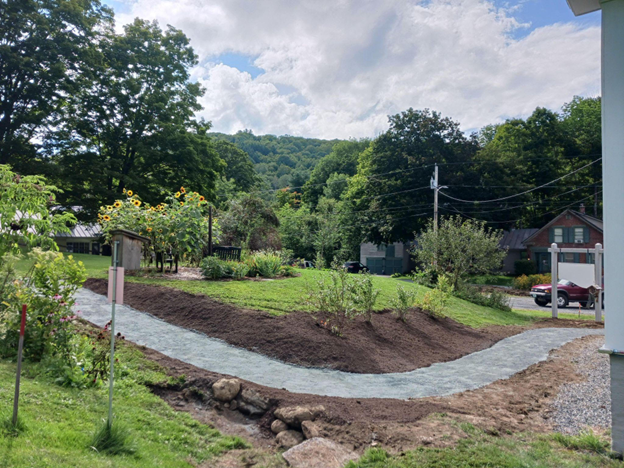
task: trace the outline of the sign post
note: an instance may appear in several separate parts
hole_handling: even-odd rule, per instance
[[[115,359],[114,355],[115,349],[115,309],[117,298],[117,281],[118,259],[118,248],[121,241],[114,241],[113,250],[112,282],[113,280],[112,288],[111,323],[111,340],[110,363],[109,394],[108,424],[110,428],[112,426],[113,418],[113,396],[114,374],[114,365]]]
[[[19,399],[22,359],[25,330],[26,319],[27,311],[27,307],[24,303],[22,306],[21,320],[19,342],[18,346],[17,369],[16,381],[14,399],[14,404],[12,421],[13,427],[17,427]]]

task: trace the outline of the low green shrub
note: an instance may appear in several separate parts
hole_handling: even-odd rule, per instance
[[[535,275],[529,275],[531,276],[523,275],[515,278],[514,283],[514,288],[522,290],[530,290],[534,286],[540,284],[547,284],[551,283],[551,274],[537,274]]]
[[[439,276],[436,288],[429,290],[420,300],[416,301],[416,305],[433,317],[443,317],[449,299],[454,289],[449,278],[444,275]]]
[[[271,251],[259,251],[251,254],[247,257],[246,262],[249,269],[249,276],[261,276],[267,278],[272,278],[279,275],[282,264],[282,259],[279,253]]]
[[[428,287],[433,287],[437,282],[437,275],[434,270],[430,269],[431,270],[414,270],[411,275],[411,279],[417,284]]]
[[[226,274],[230,277],[235,280],[242,280],[247,276],[249,272],[249,268],[247,264],[240,262],[227,262],[226,269]]]
[[[217,257],[208,256],[201,261],[200,266],[202,273],[205,278],[215,280],[219,279],[224,278],[226,273],[225,268],[225,262]]]
[[[403,275],[400,273],[396,272],[391,275],[391,278],[399,278]]]
[[[518,260],[514,262],[514,269],[517,276],[527,275],[528,276],[533,275],[537,273],[537,265],[533,260]]]
[[[380,290],[374,287],[373,283],[372,276],[369,272],[363,272],[356,277],[355,288],[354,287],[355,301],[356,305],[363,311],[366,316],[366,320],[371,323],[375,304],[380,293]]]
[[[297,274],[296,273],[294,268],[288,265],[283,265],[280,269],[280,275],[284,277],[293,277]]]
[[[406,289],[406,288],[400,285],[397,285],[397,293],[396,297],[391,300],[391,304],[393,309],[393,313],[398,316],[399,319],[405,322],[409,313],[410,308],[414,307],[416,298],[416,291]]]
[[[488,293],[481,292],[479,288],[464,283],[454,291],[453,295],[459,298],[478,305],[489,307],[504,311],[511,311],[511,307],[509,305],[509,300],[506,294],[502,291],[498,290],[494,290]]]

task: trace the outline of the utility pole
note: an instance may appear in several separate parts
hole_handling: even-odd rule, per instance
[[[435,164],[434,178],[432,182],[432,187],[434,190],[434,232],[437,232],[438,226],[438,191],[439,181],[438,166],[439,165]]]

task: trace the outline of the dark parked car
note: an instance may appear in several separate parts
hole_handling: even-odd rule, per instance
[[[343,266],[349,273],[353,273],[368,272],[369,270],[366,266],[359,262],[355,261],[348,261],[350,262],[346,262]]]
[[[585,308],[593,305],[594,301],[588,290],[575,284],[570,281],[562,279],[558,283],[558,307],[565,308],[571,302],[578,302],[581,306]],[[536,304],[540,306],[545,306],[550,303],[552,299],[551,294],[552,284],[541,284],[533,287],[530,294],[534,299]]]

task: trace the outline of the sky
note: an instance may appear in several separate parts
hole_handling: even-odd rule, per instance
[[[199,63],[192,71],[192,79],[201,83],[205,90],[199,115],[212,122],[214,131],[232,133],[248,128],[256,134],[293,135],[328,139],[374,137],[388,129],[388,117],[411,107],[417,109],[430,108],[458,121],[465,132],[475,131],[487,124],[504,122],[508,118],[528,116],[537,106],[558,110],[575,95],[594,96],[600,95],[600,11],[576,19],[564,0],[105,0],[115,11],[118,28],[138,17],[157,21],[164,27],[169,24],[185,32],[199,57]]]

